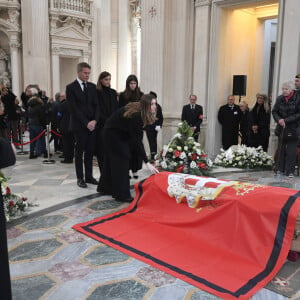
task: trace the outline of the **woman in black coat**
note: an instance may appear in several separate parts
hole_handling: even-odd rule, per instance
[[[149,144],[150,151],[151,155],[151,160],[154,160],[155,156],[157,152],[157,136],[159,131],[161,130],[163,122],[163,115],[161,106],[157,103],[157,95],[155,92],[151,91],[150,90],[149,94],[153,95],[156,101],[157,110],[156,111],[156,119],[154,123],[145,127],[146,134]]]
[[[282,95],[278,96],[272,111],[273,118],[277,124],[275,131],[275,134],[279,137],[278,144],[278,166],[277,173],[286,175],[290,178],[294,178],[294,173],[296,161],[296,153],[298,141],[298,135],[300,120],[300,93],[294,90],[294,83],[291,81],[282,84]]]
[[[143,94],[140,90],[137,77],[132,74],[127,77],[126,82],[126,87],[124,91],[120,93],[119,98],[119,107],[123,107],[129,103],[134,102],[139,102]],[[142,168],[142,161],[143,161],[142,157],[140,157],[138,150],[135,148],[134,141],[132,141],[131,146],[131,156],[130,169],[132,172],[133,177],[136,179],[138,178],[137,172]]]
[[[117,97],[117,92],[110,87],[111,83],[111,74],[105,71],[100,73],[97,84],[97,96],[99,104],[100,116],[99,124],[96,131],[96,154],[100,171],[101,172],[102,167],[104,163],[104,144],[105,142],[103,138],[103,128],[107,120],[112,114],[115,111],[119,108]]]
[[[130,103],[114,112],[106,122],[104,128],[103,135],[105,142],[105,155],[104,164],[97,190],[102,195],[112,195],[117,201],[126,202],[132,201],[132,197],[130,193],[130,187],[128,175],[130,166],[131,150],[131,145],[134,144],[135,148],[140,156],[142,157],[148,168],[153,173],[159,172],[148,162],[142,139],[144,127],[155,122],[156,102],[152,95],[143,95],[140,102]]]
[[[249,142],[250,146],[255,147],[262,146],[263,150],[267,153],[269,143],[270,129],[270,114],[271,116],[269,102],[267,95],[261,94],[256,95],[257,100],[253,108],[250,112],[250,131]]]

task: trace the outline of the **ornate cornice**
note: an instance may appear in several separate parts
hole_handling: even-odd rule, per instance
[[[194,5],[196,6],[194,7],[203,6],[210,6],[212,4],[212,0],[195,0]]]

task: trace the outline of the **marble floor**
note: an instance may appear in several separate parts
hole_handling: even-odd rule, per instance
[[[90,185],[85,189],[77,187],[73,164],[67,165],[61,164],[56,154],[51,158],[57,161],[53,164],[45,164],[41,158],[29,160],[27,155],[18,154],[16,166],[5,169],[4,173],[10,178],[10,185],[12,192],[21,194],[27,197],[34,206],[30,207],[25,216],[11,221],[8,225],[8,241],[13,299],[28,300],[42,299],[53,300],[95,299],[108,300],[142,299],[146,300],[210,300],[218,298],[193,286],[102,244],[90,238],[75,231],[71,228],[74,224],[92,219],[119,209],[127,205],[118,203],[108,196],[99,197],[96,191],[96,186]],[[246,181],[277,186],[284,186],[296,189],[300,189],[300,178],[288,179],[284,177],[274,178],[272,171],[250,172],[241,172],[237,170],[226,171],[222,169],[215,169],[214,173],[218,178]],[[263,289],[251,298],[257,300],[288,299],[267,289]],[[148,176],[148,170],[142,169],[139,180]],[[99,172],[96,165],[94,171],[95,178],[99,178]],[[299,294],[295,299],[300,299],[300,289]]]

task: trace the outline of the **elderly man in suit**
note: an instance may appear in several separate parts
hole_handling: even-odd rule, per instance
[[[189,124],[193,131],[193,136],[196,142],[198,139],[200,132],[200,126],[203,120],[203,109],[201,105],[196,104],[197,99],[197,95],[190,95],[189,100],[190,102],[191,103],[183,106],[181,120],[185,121]]]
[[[71,112],[70,127],[73,132],[75,139],[75,165],[77,180],[77,185],[82,188],[86,188],[88,183],[97,185],[98,183],[96,179],[92,176],[93,164],[92,165],[95,142],[95,129],[100,116],[95,83],[88,82],[91,70],[90,65],[84,62],[77,64],[77,79],[71,83],[66,88],[66,94],[67,102],[69,103]],[[85,175],[83,172],[83,163],[84,165]]]

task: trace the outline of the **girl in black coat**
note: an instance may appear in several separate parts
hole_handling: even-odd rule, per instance
[[[127,77],[126,82],[126,87],[124,91],[119,95],[119,107],[123,107],[129,103],[134,102],[139,102],[143,94],[140,90],[137,77],[132,74]],[[136,179],[138,178],[137,172],[142,168],[142,161],[143,161],[142,157],[140,157],[138,150],[135,148],[134,141],[132,141],[131,146],[131,156],[130,169],[132,172],[133,177]]]
[[[117,92],[110,87],[111,81],[111,74],[105,71],[100,73],[97,84],[97,97],[99,105],[100,114],[100,118],[97,129],[96,134],[97,135],[96,140],[96,154],[100,171],[101,174],[104,163],[104,144],[105,142],[103,138],[103,128],[107,120],[112,114],[115,111],[119,108],[117,97]]]
[[[114,112],[110,118],[105,123],[103,134],[105,142],[105,156],[103,169],[100,177],[100,181],[97,190],[102,195],[112,195],[118,201],[129,202],[133,199],[130,193],[130,188],[128,174],[130,166],[131,152],[131,145],[134,144],[135,148],[140,156],[142,157],[148,168],[153,174],[158,172],[148,161],[144,148],[142,140],[143,132],[143,128],[155,121],[156,101],[152,95],[143,95],[140,102],[130,103]]]
[[[296,161],[296,153],[298,141],[298,135],[300,119],[300,93],[293,90],[294,84],[291,80],[282,84],[282,95],[278,96],[275,103],[272,112],[273,117],[277,125],[275,132],[279,139],[278,144],[278,170],[278,174],[285,174],[292,179],[294,177],[294,173]],[[288,134],[292,134],[289,137]]]
[[[267,95],[261,94],[256,95],[257,100],[253,108],[250,113],[250,133],[249,142],[250,146],[255,147],[262,146],[263,150],[267,153],[269,143],[270,129],[270,112],[269,101]]]

